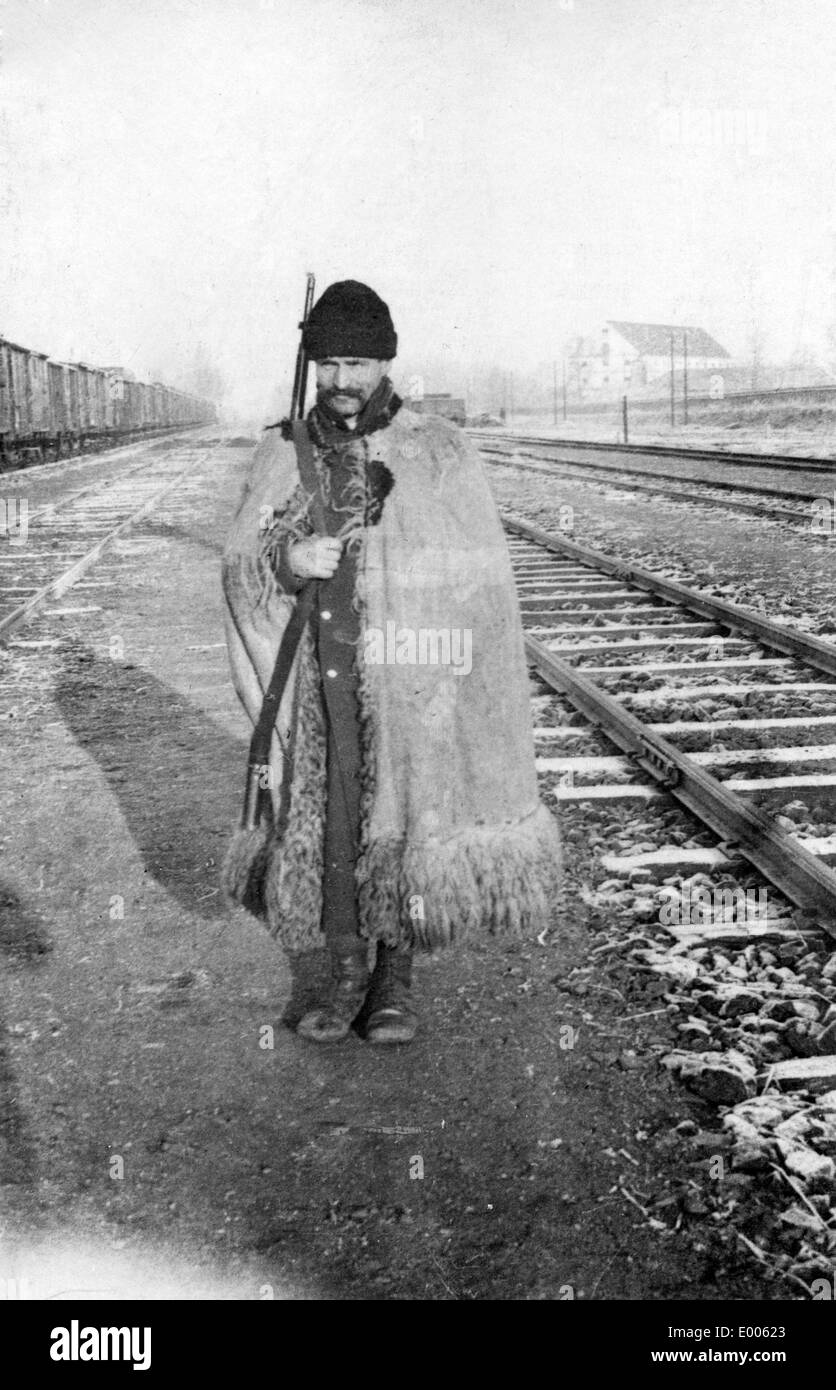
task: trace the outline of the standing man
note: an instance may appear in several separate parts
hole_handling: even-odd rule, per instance
[[[224,557],[228,644],[234,684],[252,722],[257,720],[281,639],[303,584],[318,581],[313,617],[303,632],[276,719],[267,778],[273,819],[263,831],[238,834],[224,868],[227,891],[261,917],[289,951],[328,946],[333,980],[320,1001],[298,1024],[298,1034],[314,1042],[341,1041],[355,1023],[368,1043],[411,1042],[417,1026],[410,993],[412,953],[495,934],[532,935],[548,925],[560,874],[557,823],[538,801],[521,622],[505,539],[477,454],[464,434],[447,420],[405,409],[387,375],[398,341],[387,305],[366,285],[346,280],[328,287],[304,326],[304,344],[316,367],[317,401],[306,420],[310,471],[284,429],[268,431],[257,451]]]

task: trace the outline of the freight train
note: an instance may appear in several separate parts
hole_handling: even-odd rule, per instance
[[[83,363],[68,363],[51,360],[46,354],[27,349],[0,337],[0,472],[149,434],[217,422],[216,405],[169,387],[137,381],[121,368],[96,368]]]

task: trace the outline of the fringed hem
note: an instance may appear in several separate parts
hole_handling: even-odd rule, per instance
[[[427,950],[476,941],[495,934],[523,940],[548,928],[562,900],[562,859],[557,821],[541,804],[531,814],[515,824],[486,828],[477,827],[445,841],[429,842],[416,847],[400,842],[376,842],[365,850],[357,869],[361,928],[366,937],[391,945],[408,944]]]
[[[255,563],[258,585],[258,606],[264,608],[272,596],[283,591],[277,580],[282,568],[282,557],[289,542],[301,541],[314,534],[310,514],[311,496],[300,483],[296,487],[282,512],[275,515],[270,525],[260,534]]]
[[[301,891],[297,902],[287,902],[284,866],[287,857],[271,828],[259,827],[249,830],[239,829],[234,833],[221,868],[220,881],[225,901],[228,906],[240,905],[262,924],[273,939],[278,941],[286,951],[303,953],[324,948],[327,943],[320,924],[321,913],[318,899],[311,905],[310,896]],[[301,890],[305,888],[304,875],[300,874]]]
[[[326,799],[326,735],[313,637],[307,628],[301,638],[295,700],[297,726],[287,820],[282,834],[271,817],[254,830],[239,829],[234,834],[221,871],[221,882],[227,901],[240,904],[263,923],[270,935],[289,951],[321,949],[325,941],[321,928],[324,819]],[[281,769],[277,771],[281,797],[289,795]]]
[[[234,833],[221,868],[221,885],[225,900],[229,905],[240,904],[258,918],[264,915],[263,885],[270,849],[270,827],[260,826],[250,830],[240,829]]]

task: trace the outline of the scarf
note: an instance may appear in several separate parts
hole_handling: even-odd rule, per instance
[[[393,486],[392,474],[381,462],[370,455],[368,437],[388,426],[404,404],[385,375],[355,418],[355,428],[349,428],[344,418],[324,400],[318,400],[306,417],[308,430],[315,447],[315,464],[323,497],[326,503],[331,503],[331,468],[337,463],[348,462],[354,475],[348,493],[348,503],[336,510],[348,512],[346,522],[340,535],[354,551],[359,546],[363,527],[379,523],[384,501]],[[275,549],[294,529],[286,524],[273,531],[267,544],[275,564]],[[286,418],[267,429],[279,429],[283,439],[290,441],[292,437],[292,422]]]
[[[318,400],[307,416],[308,428],[314,443],[327,454],[333,451],[338,453],[350,446],[354,440],[370,435],[387,426],[398,412],[403,403],[395,391],[390,379],[384,376],[356,417],[355,427],[351,430],[346,424],[344,418],[324,400]]]
[[[346,519],[338,534],[355,555],[362,541],[364,528],[379,523],[384,502],[394,483],[390,470],[371,453],[370,437],[389,426],[403,404],[388,378],[384,376],[356,418],[356,427],[349,430],[343,418],[324,401],[318,401],[307,416],[307,426],[315,448],[314,460],[324,501],[337,511],[346,513]],[[339,465],[347,465],[350,477],[340,506],[334,506],[331,487],[332,469]]]

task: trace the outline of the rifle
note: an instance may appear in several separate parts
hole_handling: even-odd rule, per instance
[[[303,317],[299,324],[302,334],[297,352],[293,388],[289,418],[291,422],[303,416],[307,386],[308,358],[304,343],[304,330],[313,305],[315,278],[314,273],[307,273]]]
[[[261,711],[251,740],[241,828],[246,832],[257,830],[267,803],[262,778],[269,761],[270,745],[279,705],[302,632],[312,612],[318,590],[318,581],[308,580],[298,593],[294,609],[283,634],[270,682],[264,695]],[[315,275],[307,272],[304,311],[299,327],[302,332],[297,353],[289,421],[288,435],[294,439],[301,476],[311,495],[311,516],[316,534],[325,534],[324,517],[313,460],[313,451],[303,419],[309,360],[304,344],[304,330],[313,304]],[[280,812],[280,828],[286,821],[293,752],[292,745],[285,754],[288,767],[286,775],[287,783]]]

